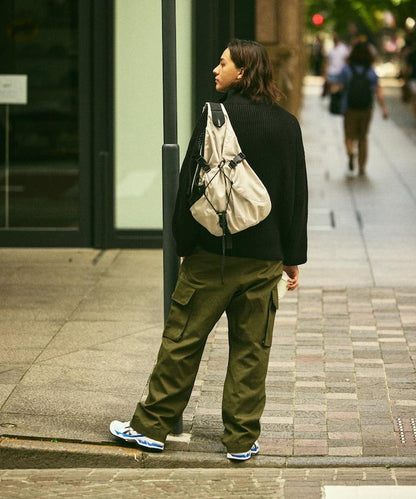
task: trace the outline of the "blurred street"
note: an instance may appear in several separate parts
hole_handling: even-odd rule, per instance
[[[52,490],[67,497],[136,496],[245,497],[255,489],[257,497],[321,497],[326,486],[385,485],[403,495],[387,497],[416,497],[416,125],[409,104],[402,104],[396,79],[383,82],[390,118],[384,121],[376,108],[370,131],[368,174],[364,177],[348,174],[343,142],[342,118],[328,114],[328,100],[321,98],[321,78],[307,77],[301,121],[307,159],[310,193],[309,262],[301,268],[300,289],[282,298],[276,321],[268,380],[268,398],[262,422],[261,454],[241,466],[227,463],[221,441],[221,396],[227,356],[227,326],[223,317],[210,336],[189,406],[184,413],[184,435],[170,438],[163,454],[144,454],[132,447],[122,447],[107,431],[111,419],[129,420],[139,398],[145,395],[147,380],[157,354],[163,321],[162,250],[24,249],[0,248],[0,430],[0,469],[0,497],[45,497]],[[327,488],[326,497],[358,497],[355,492],[340,496]],[[383,499],[382,491],[368,489],[368,496]],[[74,468],[62,472],[54,468]]]

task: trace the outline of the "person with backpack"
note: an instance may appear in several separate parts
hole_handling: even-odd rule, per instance
[[[374,59],[374,53],[367,41],[358,41],[352,48],[350,55],[340,74],[339,81],[342,92],[342,99],[341,108],[344,115],[344,133],[346,150],[348,157],[348,168],[351,173],[355,168],[355,143],[358,142],[358,173],[364,176],[368,155],[368,134],[373,112],[374,97],[376,97],[384,119],[388,117],[387,109],[383,97],[381,88],[378,81],[378,77],[372,66]]]
[[[288,274],[287,290],[298,288],[299,276],[298,266],[307,260],[307,207],[308,197],[305,158],[300,127],[296,118],[278,104],[281,94],[273,82],[271,64],[264,46],[254,41],[232,40],[224,51],[218,65],[213,70],[216,90],[222,94],[221,105],[206,105],[196,125],[182,165],[173,223],[178,256],[183,257],[156,364],[150,377],[147,400],[139,403],[130,422],[113,421],[110,426],[111,433],[124,441],[136,443],[144,449],[163,450],[167,435],[171,432],[188,403],[208,336],[225,311],[228,321],[229,356],[222,401],[223,441],[229,460],[246,461],[259,452],[260,419],[265,405],[265,383],[278,299],[277,286],[284,270]],[[264,188],[260,187],[258,197],[265,196],[266,211],[251,226],[233,228],[233,217],[245,218],[242,213],[250,208],[250,195],[241,205],[234,197],[249,190],[239,175],[239,168],[247,168],[246,161]],[[226,201],[221,208],[207,193],[210,180],[222,176]],[[204,204],[208,217],[213,216],[214,228],[210,231],[201,211],[194,208],[199,200]],[[224,140],[216,128],[227,127]],[[193,216],[198,211],[198,220]]]

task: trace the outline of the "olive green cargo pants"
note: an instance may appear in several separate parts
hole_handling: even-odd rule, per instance
[[[176,287],[173,294],[170,312],[163,334],[162,342],[156,363],[149,382],[149,391],[146,401],[138,404],[130,425],[137,431],[163,443],[185,408],[190,397],[208,335],[225,310],[228,320],[229,356],[222,403],[222,416],[225,429],[222,441],[229,452],[243,452],[248,450],[260,434],[260,420],[265,404],[265,384],[275,315],[278,304],[277,285],[282,273],[282,262],[233,257],[225,257],[225,270],[224,283],[221,282],[221,256],[198,249],[182,262]]]

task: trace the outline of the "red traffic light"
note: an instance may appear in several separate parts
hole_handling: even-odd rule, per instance
[[[324,17],[321,14],[317,13],[312,16],[312,20],[313,24],[317,26],[321,26],[322,25],[324,21]]]

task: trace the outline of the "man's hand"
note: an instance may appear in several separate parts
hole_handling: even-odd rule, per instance
[[[299,271],[298,266],[289,266],[283,265],[283,269],[289,277],[287,287],[288,291],[292,291],[298,287]]]

